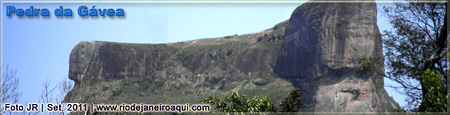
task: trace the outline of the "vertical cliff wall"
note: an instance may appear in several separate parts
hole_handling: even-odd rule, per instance
[[[367,2],[350,3],[314,3],[308,2],[297,8],[292,14],[285,32],[285,38],[281,46],[276,66],[273,71],[282,77],[290,80],[297,87],[301,88],[307,94],[305,98],[309,105],[306,111],[335,112],[380,112],[391,111],[400,107],[387,94],[384,88],[384,84],[383,77],[384,69],[381,38],[377,24],[377,15],[376,4]],[[368,58],[372,59],[373,66],[369,72],[362,72],[360,68],[359,58]]]

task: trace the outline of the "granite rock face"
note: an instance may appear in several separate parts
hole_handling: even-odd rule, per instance
[[[150,104],[165,103],[175,104],[194,103],[211,95],[221,96],[235,90],[249,97],[269,96],[277,106],[293,88],[299,88],[303,90],[304,97],[307,105],[302,111],[323,112],[386,112],[399,109],[398,104],[385,92],[383,77],[379,73],[384,71],[383,58],[380,34],[376,22],[376,8],[375,3],[305,3],[297,8],[288,21],[282,22],[269,29],[251,34],[226,36],[220,38],[204,39],[164,44],[141,44],[119,43],[92,41],[83,41],[74,47],[70,55],[69,78],[75,81],[75,85],[62,102],[85,103],[146,103]],[[372,57],[378,59],[374,61],[374,68],[367,72],[363,72],[359,67],[358,57]]]
[[[383,76],[379,73],[384,73],[384,69],[381,38],[377,24],[377,12],[375,3],[305,3],[296,9],[289,20],[289,24],[286,28],[285,33],[285,38],[279,52],[279,56],[274,71],[282,77],[290,80],[297,87],[302,89],[306,95],[305,99],[309,105],[305,111],[328,112],[383,112],[392,111],[399,108],[398,104],[389,97],[384,88]],[[374,59],[374,66],[370,72],[362,72],[359,66],[359,59],[363,57]]]
[[[221,96],[234,90],[237,90],[250,97],[259,96],[270,96],[274,102],[278,102],[286,97],[294,87],[289,81],[277,77],[272,71],[278,56],[278,50],[284,36],[284,30],[288,22],[286,21],[276,25],[272,28],[256,33],[241,35],[235,35],[218,38],[194,40],[182,42],[163,44],[143,44],[121,43],[94,41],[83,41],[77,44],[73,49],[70,55],[69,79],[75,81],[75,85],[65,98],[64,102],[93,103],[176,103],[180,104],[185,103],[198,103],[198,100],[205,98],[211,95]]]
[[[83,79],[96,80],[117,79],[121,79],[129,77],[139,76],[143,76],[149,73],[156,71],[158,67],[162,67],[163,62],[171,55],[175,52],[166,47],[156,47],[145,49],[141,48],[125,47],[119,44],[103,42],[86,41],[82,41],[76,46],[74,48],[71,53],[70,60],[69,78],[75,81],[75,83],[80,83]]]

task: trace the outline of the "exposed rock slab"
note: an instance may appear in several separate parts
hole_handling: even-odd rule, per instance
[[[285,38],[280,49],[278,60],[274,71],[281,76],[290,80],[298,87],[304,90],[305,94],[310,94],[305,97],[309,105],[306,111],[325,112],[385,112],[392,111],[399,108],[398,104],[389,97],[384,88],[383,76],[379,74],[384,72],[381,36],[377,24],[377,12],[375,3],[306,3],[297,8],[293,13],[285,30]],[[373,71],[366,73],[361,71],[358,67],[358,59],[361,57],[369,57],[380,60],[375,60],[375,68],[371,68]]]

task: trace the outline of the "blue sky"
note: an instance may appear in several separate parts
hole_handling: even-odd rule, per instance
[[[10,68],[18,70],[16,76],[20,79],[19,91],[24,93],[20,99],[20,103],[37,103],[42,89],[42,84],[47,78],[52,80],[54,86],[63,79],[68,77],[70,51],[79,41],[105,41],[135,43],[165,43],[192,40],[195,39],[218,37],[237,34],[244,34],[258,32],[272,27],[276,24],[288,19],[293,11],[301,3],[267,4],[229,4],[191,4],[173,3],[169,4],[155,3],[138,4],[134,3],[123,4],[89,3],[4,3],[2,11],[3,40],[2,44],[3,50],[3,66],[9,65]],[[126,17],[122,18],[112,17],[86,18],[82,18],[77,14],[77,10],[80,5],[84,5],[90,8],[94,5],[98,8],[124,8]],[[37,17],[32,18],[24,16],[20,18],[16,16],[7,17],[4,10],[8,5],[12,5],[18,8],[28,8],[32,5],[35,8],[45,8],[49,9],[51,14],[49,18]],[[74,17],[66,17],[58,18],[52,14],[54,9],[60,6],[72,9]],[[405,105],[404,97],[389,88],[386,88],[389,94],[401,105]],[[391,28],[385,18],[378,13],[378,25],[381,31]],[[393,5],[388,3],[379,3],[376,7],[381,8],[385,5]],[[385,78],[385,84],[396,85],[396,84]]]

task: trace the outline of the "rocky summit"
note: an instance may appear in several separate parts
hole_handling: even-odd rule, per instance
[[[307,2],[296,8],[289,20],[278,24],[272,28],[252,34],[227,36],[219,38],[203,39],[182,42],[163,44],[138,44],[92,41],[83,41],[74,47],[70,55],[70,63],[69,78],[76,82],[74,87],[65,98],[64,102],[93,103],[165,103],[172,104],[195,103],[211,95],[221,97],[234,89],[250,97],[269,96],[275,104],[279,104],[288,94],[290,90],[297,88],[302,89],[306,105],[301,111],[316,112],[390,112],[401,108],[385,91],[383,77],[384,69],[381,38],[376,22],[377,12],[375,3],[364,2],[334,3],[327,3]]]
[[[288,79],[297,87],[301,89],[307,94],[306,99],[310,105],[307,111],[333,112],[380,112],[393,111],[393,109],[399,109],[397,103],[389,97],[384,88],[384,84],[383,77],[384,69],[381,37],[377,24],[377,12],[375,3],[305,3],[294,11],[285,30],[285,37],[279,51],[279,56],[274,71],[281,77]],[[372,63],[370,70],[362,70],[363,59],[372,61],[364,63]]]

